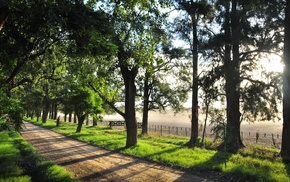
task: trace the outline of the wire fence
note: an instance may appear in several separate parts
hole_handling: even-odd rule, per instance
[[[280,148],[281,144],[281,134],[267,133],[262,133],[258,132],[254,133],[250,132],[246,132],[242,131],[240,134],[241,138],[241,140],[247,144],[257,144],[265,146],[272,147]],[[191,135],[191,128],[183,127],[172,126],[160,125],[149,125],[148,127],[148,131],[156,133],[162,136],[165,135],[173,135],[190,137]],[[215,139],[215,134],[208,129],[207,129],[205,134],[205,138],[211,139]],[[201,129],[199,132],[199,136],[202,136],[203,133]]]
[[[269,147],[273,147],[280,148],[281,144],[281,134],[275,133],[268,133],[254,132],[241,131],[240,136],[241,136],[241,140],[246,144],[257,145],[261,145]],[[149,123],[148,127],[148,131],[154,133],[158,134],[162,136],[171,135],[190,137],[191,135],[191,128],[187,127],[170,126],[164,125],[150,125]],[[215,134],[211,131],[209,127],[208,127],[205,133],[205,138],[212,139],[212,140],[215,138]],[[110,121],[103,121],[101,122],[97,122],[97,125],[110,127]],[[84,124],[88,125],[92,125],[92,123],[93,123],[91,119],[84,121]],[[110,128],[119,129],[125,129],[125,126],[114,126]],[[199,136],[202,136],[203,132],[202,129],[204,128],[200,125]],[[62,120],[63,122],[63,117]]]

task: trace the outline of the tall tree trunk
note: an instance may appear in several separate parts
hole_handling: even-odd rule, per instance
[[[72,113],[69,113],[69,116],[68,121],[71,122],[72,122]]]
[[[44,102],[44,106],[42,116],[42,123],[46,123],[49,111],[50,103],[50,101],[48,91],[48,86],[47,83],[44,87],[45,95]]]
[[[206,131],[207,123],[209,112],[210,101],[208,97],[205,101],[206,107],[205,117],[203,130],[201,144],[202,148],[204,146],[204,142],[205,136]]]
[[[284,64],[285,64],[283,76],[283,120],[282,139],[281,150],[281,154],[284,158],[285,159],[290,160],[290,108],[290,23],[289,25],[290,19],[290,0],[286,0],[285,19],[285,26],[284,33],[285,31],[284,44]]]
[[[143,134],[148,134],[148,119],[149,103],[149,78],[148,78],[149,76],[147,72],[145,75],[144,87],[144,91],[143,96],[144,94],[143,103],[143,110],[142,127],[142,134],[145,135]]]
[[[67,113],[65,113],[64,116],[64,122],[67,122]]]
[[[77,117],[75,111],[73,117],[73,122],[76,123],[77,123]]]
[[[89,115],[87,115],[86,118],[86,125],[89,125]]]
[[[192,111],[191,130],[191,135],[189,143],[189,147],[194,147],[196,144],[198,136],[198,91],[198,46],[197,29],[195,17],[195,15],[191,15],[193,40],[192,45],[192,59],[193,67],[192,86],[192,108],[191,113]]]
[[[51,102],[49,115],[49,119],[53,119],[54,112],[53,105],[54,105],[54,101],[52,100]]]
[[[135,103],[136,90],[135,85],[135,78],[137,74],[137,72],[134,68],[131,70],[127,70],[129,69],[121,65],[121,70],[125,85],[125,119],[127,130],[127,135],[126,146],[127,148],[133,146],[137,144],[137,124],[136,120]]]
[[[78,115],[77,114],[78,120],[78,125],[77,126],[76,133],[80,133],[82,128],[83,123],[85,119],[85,115],[82,116]]]
[[[239,48],[239,18],[236,11],[237,4],[236,0],[233,0],[232,3],[231,13],[229,13],[229,6],[227,7],[227,11],[226,16],[229,16],[226,21],[226,25],[227,31],[226,37],[231,37],[230,41],[232,46],[232,61],[230,55],[230,50],[228,50],[227,55],[225,67],[226,71],[226,89],[227,111],[227,119],[226,134],[224,143],[224,147],[226,151],[235,153],[242,147],[244,146],[241,141],[240,134],[240,103],[239,99],[240,99],[240,71]],[[232,36],[230,36],[230,30],[232,30]]]
[[[93,116],[93,127],[96,126],[97,126],[97,119],[96,121],[95,116]]]
[[[56,127],[59,127],[60,125],[60,116],[58,116],[56,120]]]
[[[57,100],[55,100],[53,105],[54,113],[53,118],[54,120],[57,119]]]
[[[39,121],[39,117],[41,116],[41,112],[38,108],[36,112],[37,122]]]

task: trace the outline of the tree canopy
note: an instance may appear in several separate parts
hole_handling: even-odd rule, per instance
[[[217,112],[213,103],[220,103],[219,115],[226,113],[225,135],[221,147],[230,152],[235,152],[243,146],[240,136],[240,125],[243,120],[270,120],[278,116],[278,106],[283,96],[284,109],[288,107],[287,87],[288,69],[284,69],[284,74],[262,70],[263,59],[275,54],[282,56],[284,47],[284,61],[287,68],[287,51],[288,15],[283,0],[268,1],[264,0],[255,1],[225,0],[208,1],[204,0],[178,0],[174,1],[148,0],[127,1],[121,0],[83,1],[79,0],[31,1],[4,0],[0,2],[0,90],[1,100],[0,117],[20,130],[22,115],[42,117],[44,123],[49,115],[56,117],[58,111],[68,114],[76,113],[78,120],[77,132],[80,132],[82,123],[89,113],[95,116],[103,112],[117,112],[125,119],[127,130],[126,148],[137,144],[137,132],[136,111],[140,106],[143,113],[143,134],[147,134],[148,110],[164,110],[169,106],[177,112],[182,110],[190,92],[192,107],[191,137],[188,144],[192,147],[197,145],[200,110],[206,108],[206,113]],[[188,46],[181,47],[173,43],[178,40]],[[283,152],[288,155],[288,148],[283,148]],[[284,112],[284,121],[288,117]],[[282,93],[282,78],[284,83]],[[288,136],[285,130],[283,136]],[[285,141],[283,146],[289,145]],[[137,107],[137,103],[143,103]]]

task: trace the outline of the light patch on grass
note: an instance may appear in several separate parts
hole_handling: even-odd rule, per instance
[[[55,165],[50,166],[47,170],[46,174],[49,181],[60,182],[68,182],[77,181],[72,179],[73,174],[67,171],[63,168],[59,166],[54,164]]]
[[[3,131],[0,134],[0,182],[13,182],[48,181],[54,181],[58,182],[66,181],[64,182],[76,181],[71,178],[72,174],[68,172],[63,168],[52,163],[51,162],[51,166],[47,166],[47,168],[43,167],[43,165],[39,165],[41,158],[40,156],[34,153],[34,148],[27,142],[22,139],[19,133],[14,133]]]
[[[11,177],[3,179],[0,178],[0,182],[31,182],[31,177],[29,176],[25,176],[27,175],[23,176]]]

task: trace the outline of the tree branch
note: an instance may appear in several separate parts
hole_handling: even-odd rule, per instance
[[[114,104],[115,103],[108,100],[94,87],[91,82],[89,82],[89,86],[93,89],[93,91],[99,95],[103,101],[107,104],[114,110],[124,118],[125,118],[125,113],[118,109]]]

